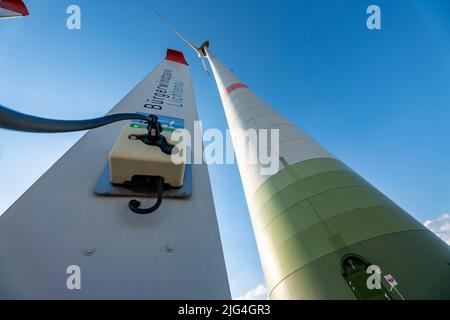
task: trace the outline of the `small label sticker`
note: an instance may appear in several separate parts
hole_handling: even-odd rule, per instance
[[[385,278],[385,279],[391,286],[392,287],[398,286],[398,282],[396,281],[392,275],[387,275],[383,277]]]
[[[162,115],[157,115],[158,118],[165,132],[166,131],[172,132],[178,129],[184,129],[185,127],[184,119],[175,118]],[[133,120],[130,126],[133,128],[147,129],[147,125],[144,120]],[[143,115],[148,116],[151,114],[146,113],[142,113],[140,112],[137,114],[141,114]]]

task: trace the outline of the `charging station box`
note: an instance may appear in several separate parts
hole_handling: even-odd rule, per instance
[[[127,182],[131,182],[134,176],[139,176],[162,177],[165,184],[169,184],[171,187],[176,188],[182,187],[185,173],[185,163],[178,164],[174,163],[171,156],[163,153],[159,147],[147,145],[138,139],[133,139],[134,136],[146,135],[148,131],[145,125],[131,123],[125,127],[109,155],[110,167],[110,176],[112,184],[123,184]],[[175,145],[175,142],[171,140],[172,131],[164,128],[162,135],[166,138],[169,143]]]

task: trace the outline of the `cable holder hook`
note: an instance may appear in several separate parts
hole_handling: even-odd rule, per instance
[[[162,204],[164,196],[164,186],[163,188],[164,179],[160,177],[149,177],[148,179],[148,183],[153,183],[156,185],[157,193],[157,201],[152,207],[145,209],[140,208],[141,204],[138,200],[132,200],[130,201],[128,206],[130,210],[137,214],[141,215],[145,215],[154,213],[155,211],[159,209]]]

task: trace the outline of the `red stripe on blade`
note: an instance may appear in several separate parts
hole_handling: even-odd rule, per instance
[[[229,95],[234,91],[238,89],[245,88],[249,89],[250,88],[246,85],[242,83],[235,83],[226,88],[225,92],[228,96]]]
[[[168,49],[167,52],[166,60],[172,61],[175,62],[182,64],[188,65],[183,53],[182,52],[171,49]]]
[[[2,0],[0,3],[0,8],[16,12],[24,16],[30,15],[27,8],[23,2],[22,0]]]

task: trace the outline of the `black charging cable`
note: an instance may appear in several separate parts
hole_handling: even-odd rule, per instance
[[[97,128],[117,122],[128,120],[142,120],[148,122],[148,134],[143,136],[141,140],[146,144],[150,145],[157,146],[166,154],[171,155],[174,148],[161,134],[162,127],[157,116],[153,115],[148,116],[135,113],[123,113],[115,114],[93,119],[81,120],[57,120],[37,117],[21,113],[10,109],[0,105],[0,128],[17,131],[36,133],[57,133],[83,131]],[[151,177],[152,182],[156,183],[158,198],[157,202],[153,207],[146,209],[140,209],[140,201],[134,200],[130,201],[129,206],[130,210],[138,214],[147,214],[155,212],[161,206],[164,196],[163,179],[159,177]]]
[[[130,120],[143,120],[149,122],[149,116],[135,113],[123,113],[115,114],[93,119],[83,120],[56,120],[37,117],[17,112],[0,105],[0,128],[17,131],[36,133],[57,133],[81,131],[98,128],[110,124],[121,121]]]

